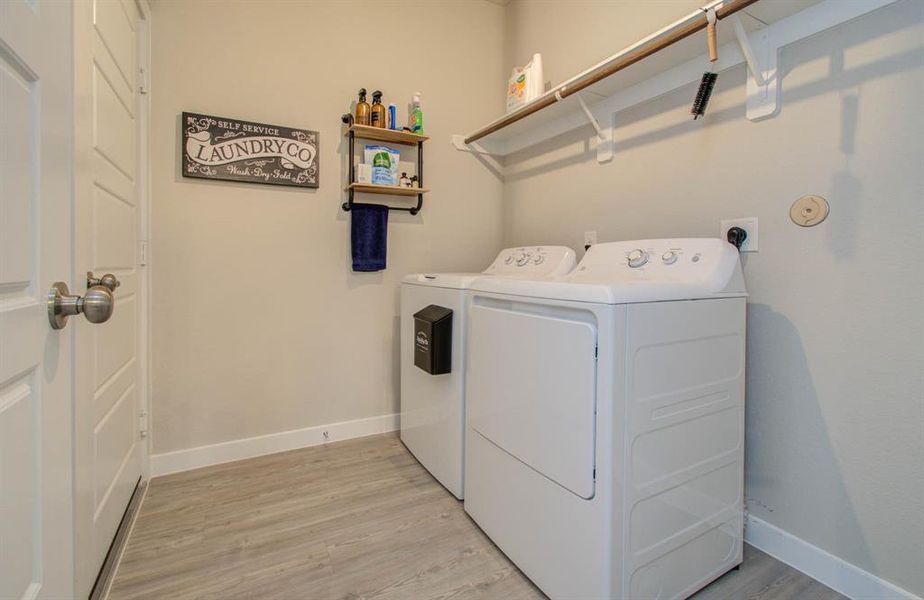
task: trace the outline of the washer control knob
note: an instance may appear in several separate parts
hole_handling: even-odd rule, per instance
[[[520,253],[516,258],[516,264],[519,268],[523,266],[527,263],[529,259],[528,255],[524,253]]]
[[[662,255],[662,260],[664,264],[669,265],[674,264],[678,259],[678,255],[675,251],[669,250]]]
[[[509,265],[510,264],[513,262],[514,258],[512,254],[510,254],[505,258],[504,263]]]
[[[629,267],[636,268],[643,266],[648,262],[649,257],[647,253],[641,249],[635,249],[630,252],[627,257]]]
[[[532,261],[535,265],[539,265],[543,263],[546,257],[542,254],[538,254],[534,256]]]

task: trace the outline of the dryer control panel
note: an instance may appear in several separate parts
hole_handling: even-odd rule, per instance
[[[476,278],[469,287],[477,296],[479,292],[596,303],[615,304],[728,297],[742,297],[747,295],[737,250],[733,245],[717,238],[685,238],[602,243],[591,246],[575,269],[563,277],[518,276],[506,273],[502,276]]]
[[[709,289],[718,290],[726,286],[738,263],[738,253],[732,245],[717,238],[686,238],[674,239],[639,240],[598,244],[591,247],[576,269],[568,278],[571,282],[606,283],[618,285],[622,283],[646,283],[656,285],[706,285]]]
[[[576,266],[576,255],[572,249],[561,246],[524,246],[526,247],[509,248],[502,250],[491,265],[484,272],[485,274],[500,275],[506,275],[519,274],[532,276],[551,277],[565,276]]]

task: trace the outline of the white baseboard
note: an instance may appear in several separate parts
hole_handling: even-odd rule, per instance
[[[375,417],[342,422],[282,432],[158,454],[150,455],[150,469],[151,477],[186,471],[203,467],[332,442],[378,434],[397,430],[399,425],[399,414],[388,414]],[[323,436],[326,431],[329,437]]]
[[[817,580],[836,591],[855,600],[890,600],[894,599],[907,600],[922,600],[919,596],[890,583],[815,546],[789,533],[754,516],[748,515],[746,522],[745,541],[769,555]]]

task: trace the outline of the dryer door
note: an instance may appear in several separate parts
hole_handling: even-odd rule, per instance
[[[596,329],[590,313],[573,311],[556,312],[553,306],[535,307],[527,312],[516,307],[532,307],[522,303],[492,302],[490,298],[477,297],[470,311],[469,366],[466,395],[468,423],[474,430],[517,459],[580,497],[591,498],[594,493],[594,464],[596,373]]]

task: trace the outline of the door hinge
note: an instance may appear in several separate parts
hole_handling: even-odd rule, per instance
[[[148,240],[143,239],[139,241],[139,249],[138,262],[139,266],[146,266],[148,263]]]
[[[143,67],[139,67],[139,81],[138,90],[140,94],[145,95],[149,92],[148,91],[146,73]]]
[[[139,414],[139,434],[141,438],[147,437],[148,432],[148,412],[145,410],[141,410]]]
[[[598,346],[595,345],[594,354],[594,360],[596,361],[598,358]]]

